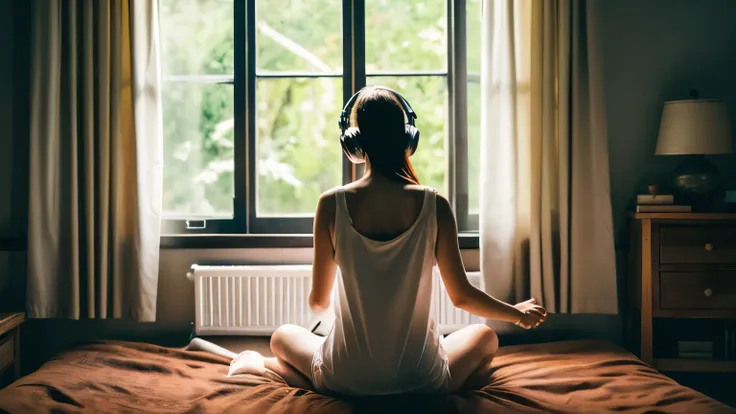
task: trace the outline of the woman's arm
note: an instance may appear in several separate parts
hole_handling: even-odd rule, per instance
[[[538,318],[543,320],[542,308],[525,311],[514,306],[498,300],[471,285],[468,280],[459,249],[457,227],[454,214],[448,201],[443,196],[437,196],[437,217],[438,231],[436,249],[436,256],[442,279],[452,303],[457,307],[475,315],[489,319],[505,321],[521,325],[526,328],[528,323],[534,325],[536,321],[528,321],[524,320]],[[535,314],[532,318],[524,317],[529,311]]]
[[[329,306],[337,268],[334,258],[334,249],[331,229],[334,225],[335,209],[336,204],[333,190],[323,194],[319,199],[314,219],[313,236],[313,256],[312,289],[309,296],[309,304],[311,309],[315,314],[325,311]]]

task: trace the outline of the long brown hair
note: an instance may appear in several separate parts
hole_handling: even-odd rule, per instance
[[[382,88],[369,88],[363,90],[357,98],[350,115],[350,125],[360,129],[360,143],[370,162],[371,168],[388,178],[403,183],[419,185],[419,179],[405,151],[404,126],[406,122],[406,115],[401,104],[398,99],[392,92]]]

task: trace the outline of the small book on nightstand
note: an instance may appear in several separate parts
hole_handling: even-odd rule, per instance
[[[637,205],[636,211],[639,213],[687,213],[692,212],[692,207],[687,205]]]
[[[674,204],[674,196],[666,194],[638,194],[637,197],[637,205],[670,205]]]
[[[675,205],[674,195],[668,194],[662,194],[653,193],[649,194],[641,194],[637,195],[637,205],[636,212],[641,213],[687,213],[692,211],[691,206],[685,205]]]

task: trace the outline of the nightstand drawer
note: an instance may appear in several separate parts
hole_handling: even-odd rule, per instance
[[[660,230],[660,263],[736,263],[736,226],[714,226],[705,225],[701,226],[662,226]]]
[[[660,276],[660,309],[702,309],[706,310],[713,309],[725,310],[736,309],[736,271],[717,271],[713,272],[663,272]]]
[[[4,372],[6,368],[13,364],[14,359],[14,355],[13,340],[9,335],[4,337],[0,338],[0,373]]]

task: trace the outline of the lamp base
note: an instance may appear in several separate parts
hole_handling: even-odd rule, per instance
[[[679,203],[693,206],[694,210],[702,211],[708,210],[714,205],[717,193],[720,187],[720,173],[716,166],[711,163],[702,155],[689,155],[674,171],[674,194]]]

